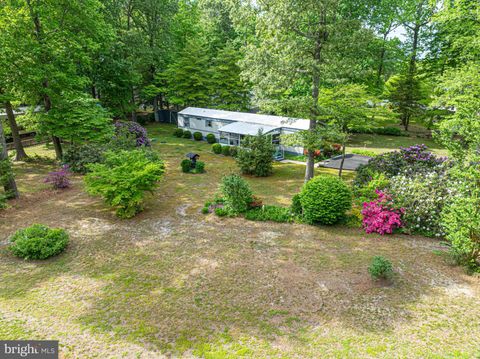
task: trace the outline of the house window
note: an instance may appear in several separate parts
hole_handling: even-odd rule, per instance
[[[184,127],[190,127],[190,122],[189,118],[185,117],[184,117],[183,121]]]
[[[212,120],[205,120],[206,127],[212,127]]]
[[[222,144],[229,144],[229,138],[228,133],[222,132],[220,132],[220,138],[219,142]]]
[[[230,133],[230,138],[229,145],[234,146],[239,146],[240,144],[240,135],[236,134],[234,134]]]

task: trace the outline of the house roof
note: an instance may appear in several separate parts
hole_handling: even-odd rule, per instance
[[[309,121],[304,119],[300,119],[277,116],[270,115],[249,113],[209,109],[189,107],[178,113],[182,115],[203,117],[207,118],[232,121],[250,123],[279,128],[279,127],[305,130],[309,128]]]
[[[218,132],[225,132],[238,134],[243,135],[250,135],[254,136],[258,134],[259,130],[260,130],[265,134],[277,129],[281,128],[279,127],[269,126],[251,123],[243,122],[234,122],[219,128]]]

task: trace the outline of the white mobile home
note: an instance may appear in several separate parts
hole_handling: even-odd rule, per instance
[[[178,127],[192,132],[198,132],[202,133],[204,137],[210,133],[214,134],[218,142],[225,145],[238,146],[243,137],[249,135],[256,135],[260,129],[265,134],[272,135],[273,142],[278,145],[281,151],[297,154],[303,154],[303,148],[282,146],[280,142],[279,135],[284,134],[293,133],[300,130],[306,130],[309,126],[309,121],[307,120],[268,115],[218,110],[189,107],[178,113]]]

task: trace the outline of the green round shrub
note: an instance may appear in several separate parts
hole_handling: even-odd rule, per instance
[[[192,138],[192,133],[189,131],[187,130],[183,132],[183,138],[190,139]]]
[[[304,220],[308,223],[312,224],[316,223],[328,225],[334,224],[344,217],[347,210],[351,209],[352,199],[351,191],[344,181],[337,177],[322,175],[313,178],[303,186],[300,196],[300,201],[302,208]]]
[[[222,154],[225,156],[230,156],[230,146],[222,146]]]
[[[206,139],[209,144],[214,144],[216,142],[216,138],[214,134],[210,133],[208,135],[207,133]]]
[[[10,239],[11,245],[10,243],[9,250],[16,256],[26,259],[45,259],[58,254],[62,252],[68,244],[69,236],[65,230],[57,228],[52,228],[39,224],[34,224],[32,226],[16,231]]]
[[[188,173],[192,170],[191,165],[192,164],[190,160],[186,159],[184,159],[183,161],[182,159],[181,166],[182,170],[184,173]]]
[[[182,129],[178,128],[176,129],[175,129],[174,133],[173,133],[175,137],[178,137],[179,138],[183,137],[184,131]]]
[[[194,132],[193,136],[196,141],[201,141],[203,138],[203,136],[201,132]]]
[[[204,173],[205,171],[205,163],[201,161],[197,161],[195,167],[195,173]]]
[[[212,145],[212,151],[216,154],[221,154],[222,152],[222,145],[218,143],[216,143]]]

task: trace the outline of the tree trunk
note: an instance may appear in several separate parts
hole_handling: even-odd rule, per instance
[[[314,151],[309,150],[308,153],[307,159],[305,176],[304,181],[305,183],[309,181],[310,179],[314,177],[314,168],[315,164],[314,159]],[[309,130],[314,132],[316,125],[316,121],[314,120],[310,120]]]
[[[340,164],[339,173],[339,177],[341,178],[342,176],[345,159],[346,153],[346,142],[342,143],[342,159]]]
[[[9,100],[5,102],[5,107],[8,120],[11,130],[14,144],[16,152],[15,160],[20,161],[28,157],[24,149],[20,136],[18,128],[12,106]]]
[[[14,178],[12,174],[3,185],[6,193],[9,198],[18,198],[19,196],[18,190],[16,184],[16,183]],[[5,137],[4,135],[3,124],[1,120],[0,123],[0,161],[7,160],[8,160],[8,155]]]
[[[155,96],[153,101],[154,115],[155,122],[159,122],[160,121],[159,114],[159,105],[158,107],[159,101],[159,95]]]
[[[56,136],[52,136],[52,140],[53,142],[57,160],[62,160],[63,156],[63,151],[60,138]]]

